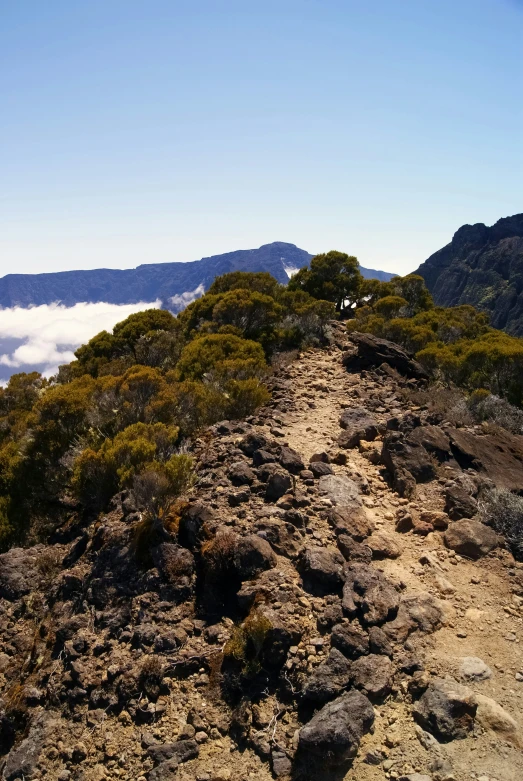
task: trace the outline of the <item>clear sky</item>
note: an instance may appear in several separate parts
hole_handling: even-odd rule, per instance
[[[334,248],[358,255],[361,265],[406,273],[447,242],[460,224],[493,221],[522,210],[523,1],[519,0],[95,0],[0,0],[0,274],[100,267],[132,267],[141,263],[186,260],[280,240],[291,242],[314,253]]]

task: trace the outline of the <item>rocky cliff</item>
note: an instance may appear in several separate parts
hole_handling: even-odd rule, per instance
[[[47,544],[0,555],[0,771],[3,781],[22,779],[157,781],[239,781],[269,778],[436,781],[467,781],[471,778],[514,779],[522,777],[523,669],[522,640],[523,571],[494,530],[480,521],[481,497],[495,484],[520,491],[523,473],[523,438],[455,423],[416,400],[425,380],[416,363],[388,342],[369,338],[348,340],[342,327],[332,324],[329,348],[310,350],[276,372],[271,403],[248,421],[218,423],[190,446],[197,463],[197,484],[157,530],[149,526],[131,492],[116,495],[109,512],[87,527],[73,515]]]
[[[424,279],[437,305],[448,306],[471,304],[481,310],[488,312],[493,326],[519,336],[523,336],[523,213],[498,220],[493,226],[488,227],[481,223],[462,226],[455,234],[450,244],[435,253],[416,270]]]

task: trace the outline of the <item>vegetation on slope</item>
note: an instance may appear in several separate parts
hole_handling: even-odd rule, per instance
[[[267,273],[230,273],[217,278],[207,293],[175,317],[165,310],[149,310],[132,315],[109,332],[103,331],[76,351],[76,360],[60,369],[56,377],[48,381],[36,373],[14,375],[0,394],[0,548],[45,537],[77,516],[94,517],[106,508],[114,493],[129,486],[140,490],[153,514],[164,512],[191,481],[191,462],[184,452],[184,441],[202,428],[224,418],[247,417],[270,398],[265,382],[273,355],[322,340],[324,325],[337,314],[348,319],[348,330],[366,331],[402,344],[442,381],[457,384],[469,391],[486,388],[473,398],[479,415],[492,419],[492,393],[513,405],[523,406],[523,341],[489,327],[487,316],[467,306],[449,308],[435,307],[421,277],[414,274],[384,282],[362,278],[355,258],[336,251],[315,257],[285,288]],[[500,411],[517,428],[520,419],[510,406]],[[501,405],[495,402],[497,416]]]
[[[159,510],[175,498],[190,481],[191,461],[183,452],[183,441],[200,428],[225,418],[240,418],[251,414],[270,397],[264,381],[269,371],[269,361],[275,351],[293,349],[320,337],[325,322],[334,316],[334,307],[301,291],[289,291],[266,273],[231,273],[216,279],[209,292],[176,317],[166,311],[154,309],[134,314],[115,326],[112,333],[102,332],[76,351],[76,360],[60,369],[57,376],[49,382],[37,373],[14,375],[0,394],[0,549],[17,542],[38,539],[81,512],[96,516],[119,489],[135,486],[138,479],[151,494],[149,505]]]

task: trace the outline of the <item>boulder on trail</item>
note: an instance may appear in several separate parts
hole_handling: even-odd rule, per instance
[[[16,746],[12,748],[5,761],[2,777],[3,781],[14,781],[18,779],[27,779],[32,778],[40,757],[46,746],[53,745],[53,737],[56,733],[60,720],[50,713],[42,712],[31,723],[23,740]]]
[[[47,549],[40,545],[29,549],[13,548],[0,556],[0,598],[14,601],[28,594],[37,587],[39,579],[37,564],[39,555]]]
[[[402,596],[396,618],[383,627],[385,633],[392,641],[403,643],[411,633],[418,631],[425,634],[433,633],[442,626],[444,619],[444,613],[439,601],[426,591],[418,593]]]
[[[361,627],[357,621],[349,624],[337,624],[332,628],[331,641],[332,646],[340,651],[349,659],[355,659],[360,656],[368,654],[370,645],[369,636]]]
[[[351,617],[358,616],[364,625],[382,624],[393,619],[396,615],[399,604],[399,595],[394,587],[381,572],[370,568],[364,564],[354,563],[346,568],[346,580],[343,590],[342,606],[345,613]]]
[[[426,380],[430,377],[423,367],[407,352],[398,345],[392,342],[367,333],[353,332],[348,336],[356,348],[356,354],[348,352],[343,355],[343,365],[350,370],[354,368],[369,368],[378,367],[385,363],[405,377],[420,380]]]
[[[488,679],[492,676],[492,671],[484,661],[477,657],[469,656],[463,658],[460,670],[460,675],[463,679],[471,681],[480,681]]]
[[[283,447],[281,448],[279,461],[282,467],[283,467],[293,474],[299,474],[305,467],[302,458],[298,452],[288,447]]]
[[[318,484],[319,492],[331,500],[334,505],[342,507],[360,507],[362,504],[360,494],[360,490],[356,482],[346,476],[329,474],[321,477]]]
[[[362,505],[356,506],[341,506],[329,511],[328,518],[330,524],[337,535],[348,535],[358,542],[364,541],[367,536],[372,533],[374,527]]]
[[[343,690],[347,688],[351,678],[351,665],[347,658],[338,649],[332,648],[326,660],[316,668],[307,681],[303,690],[303,698],[311,702],[323,704],[339,695]]]
[[[298,563],[298,568],[303,577],[304,587],[312,593],[319,595],[334,593],[340,591],[344,580],[344,569],[345,561],[337,550],[316,546],[305,548]]]
[[[266,447],[269,443],[269,441],[265,435],[260,432],[250,432],[241,439],[238,445],[245,455],[252,457],[255,451]]]
[[[339,550],[347,561],[356,562],[360,562],[370,564],[372,557],[372,551],[369,546],[357,541],[347,534],[340,534],[337,538],[337,542]]]
[[[276,556],[273,551],[270,544],[259,536],[253,534],[239,539],[234,554],[234,565],[238,576],[241,581],[251,580],[264,571],[273,568],[276,564]]]
[[[498,703],[491,698],[480,694],[475,694],[475,698],[477,702],[476,721],[485,729],[491,730],[512,743],[521,748],[522,742],[522,737],[519,730],[519,726],[515,719]]]
[[[450,679],[434,679],[413,708],[413,716],[420,726],[432,734],[439,740],[443,742],[448,742],[455,739],[464,739],[473,731],[477,708],[477,701],[470,689],[461,685]]]
[[[318,479],[326,475],[331,475],[334,473],[332,468],[329,464],[322,461],[315,461],[310,463],[309,467],[309,471],[313,474],[314,478]]]
[[[472,559],[478,559],[488,554],[498,546],[499,542],[498,536],[494,530],[479,521],[471,519],[462,519],[451,524],[445,533],[444,538],[446,546],[451,549],[462,555]]]
[[[453,455],[449,438],[442,427],[431,425],[419,425],[412,430],[409,434],[410,440],[423,446],[428,452],[433,454],[439,461],[453,461]]]
[[[340,417],[339,424],[344,430],[338,439],[339,446],[345,448],[352,448],[357,446],[361,440],[372,441],[378,436],[378,423],[368,410],[362,407],[354,407],[344,411]]]
[[[354,686],[364,691],[371,701],[379,701],[385,698],[390,692],[392,688],[393,668],[392,662],[387,656],[370,653],[369,655],[361,656],[352,663],[351,670],[351,679]]]
[[[229,467],[228,474],[229,478],[234,486],[247,485],[251,485],[255,478],[254,472],[252,470],[245,461],[236,461]]]
[[[382,462],[392,475],[394,488],[400,496],[410,497],[414,493],[416,483],[423,483],[433,480],[436,475],[434,464],[429,454],[421,444],[409,439],[402,433],[393,431],[386,435],[384,439],[381,457]]]
[[[477,471],[481,475],[488,478],[494,482],[497,488],[504,488],[511,491],[520,492],[522,482],[523,442],[523,436],[512,434],[508,431],[498,429],[496,433],[478,434],[466,430],[449,428],[446,432],[450,439],[455,457],[463,469],[469,467]]]
[[[268,478],[265,496],[266,500],[270,502],[275,502],[287,493],[292,486],[292,480],[288,472],[281,469],[277,469]]]
[[[382,559],[389,558],[393,559],[398,558],[401,554],[401,548],[395,540],[392,535],[385,532],[380,532],[376,531],[366,538],[365,543],[371,550],[374,559]]]
[[[478,505],[476,499],[472,496],[468,494],[466,490],[456,485],[448,487],[445,492],[445,511],[451,520],[456,521],[465,518],[472,518],[478,513]]]
[[[354,690],[344,694],[318,711],[313,717],[299,732],[299,754],[305,761],[316,760],[323,764],[337,767],[356,755],[362,736],[369,731],[374,721],[374,709],[366,696]]]

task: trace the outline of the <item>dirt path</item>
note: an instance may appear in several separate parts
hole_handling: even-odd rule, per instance
[[[442,480],[418,487],[416,499],[411,502],[401,499],[391,490],[380,473],[380,467],[373,464],[357,450],[348,450],[347,466],[334,466],[335,471],[363,477],[368,484],[368,493],[363,500],[377,530],[386,532],[402,550],[397,559],[386,558],[377,563],[392,580],[404,584],[408,592],[428,591],[443,601],[447,622],[438,632],[415,641],[416,651],[423,655],[428,675],[458,678],[464,657],[478,657],[486,663],[493,673],[487,680],[466,683],[476,692],[496,700],[519,724],[523,725],[523,683],[515,677],[523,668],[521,599],[511,594],[511,556],[503,551],[476,562],[464,559],[445,548],[442,533],[434,532],[425,537],[395,532],[396,510],[403,505],[412,512],[443,509]],[[367,780],[416,772],[429,773],[429,777],[461,780],[478,777],[485,781],[514,781],[523,778],[523,757],[512,736],[502,732],[481,731],[472,739],[454,741],[441,748],[442,759],[449,758],[453,771],[445,769],[434,752],[422,746],[408,707],[400,698],[377,708],[378,717],[374,734],[368,736],[347,779]],[[313,454],[333,449],[340,432],[339,417],[345,407],[365,405],[369,400],[377,401],[376,416],[383,419],[407,410],[386,380],[379,383],[347,373],[341,364],[339,350],[306,352],[288,371],[294,401],[280,406],[276,414],[286,441],[308,461]],[[314,518],[313,534],[324,541],[335,539],[326,521]],[[380,767],[363,762],[366,753],[377,748],[389,757]]]

